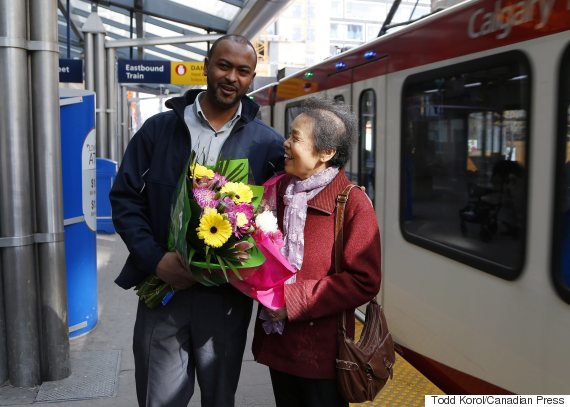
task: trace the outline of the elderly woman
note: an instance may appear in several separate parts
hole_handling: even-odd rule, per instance
[[[335,364],[337,352],[337,327],[343,310],[352,316],[355,308],[373,298],[379,290],[381,276],[380,235],[375,212],[368,197],[358,187],[352,190],[345,210],[342,272],[336,274],[334,264],[334,214],[337,196],[350,182],[343,169],[349,158],[355,131],[355,118],[345,107],[322,99],[310,98],[303,103],[301,112],[292,123],[290,133],[284,143],[286,175],[278,182],[278,224],[284,233],[284,255],[298,271],[293,280],[285,284],[285,307],[275,311],[265,310],[274,321],[285,320],[284,333],[265,334],[260,319],[256,322],[253,350],[256,361],[269,366],[277,407],[288,406],[324,407],[349,406],[337,390]],[[354,318],[348,318],[347,334],[354,335]]]

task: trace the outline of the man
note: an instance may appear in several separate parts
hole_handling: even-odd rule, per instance
[[[137,397],[140,406],[158,407],[171,406],[187,406],[193,394],[195,377],[200,387],[202,406],[233,406],[252,308],[252,300],[228,284],[217,287],[206,287],[196,283],[183,267],[175,252],[166,252],[170,209],[177,181],[192,150],[206,164],[213,164],[220,156],[226,159],[249,158],[250,182],[260,184],[283,168],[283,137],[255,118],[259,107],[245,95],[255,76],[256,53],[251,43],[243,36],[227,35],[215,41],[205,59],[204,73],[208,79],[206,91],[190,90],[184,96],[171,99],[165,103],[171,110],[154,116],[147,120],[129,143],[110,194],[115,227],[131,253],[115,283],[128,290],[153,272],[177,291],[166,305],[150,311],[142,301],[138,306],[133,343]]]

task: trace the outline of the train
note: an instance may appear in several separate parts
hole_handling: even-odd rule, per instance
[[[302,100],[310,96],[324,97],[350,105],[359,122],[355,149],[345,170],[354,183],[364,186],[374,205],[382,233],[382,286],[378,298],[385,310],[392,335],[402,351],[401,355],[447,394],[570,394],[570,0],[469,0],[434,13],[250,93],[250,97],[260,105],[259,117],[286,136]]]

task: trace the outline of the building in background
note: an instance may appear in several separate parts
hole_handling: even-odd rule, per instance
[[[373,39],[377,37],[394,1],[392,0],[294,0],[255,40],[259,56],[255,89],[282,77],[290,74]],[[393,24],[417,19],[431,12],[432,6],[430,0],[402,0],[391,22]]]

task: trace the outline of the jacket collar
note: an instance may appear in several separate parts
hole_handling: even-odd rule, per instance
[[[165,106],[174,110],[179,117],[184,118],[184,111],[187,106],[193,103],[196,98],[204,89],[191,89],[181,96],[172,98],[166,101]],[[244,96],[241,100],[242,106],[241,118],[240,119],[247,123],[255,119],[259,108],[259,106],[248,97]]]
[[[339,173],[335,177],[325,188],[309,201],[307,203],[310,208],[323,212],[329,215],[334,213],[336,205],[336,197],[350,182],[345,173],[345,169],[340,169]],[[284,194],[287,186],[292,177],[293,176],[287,176],[281,181],[278,194],[282,197]]]

